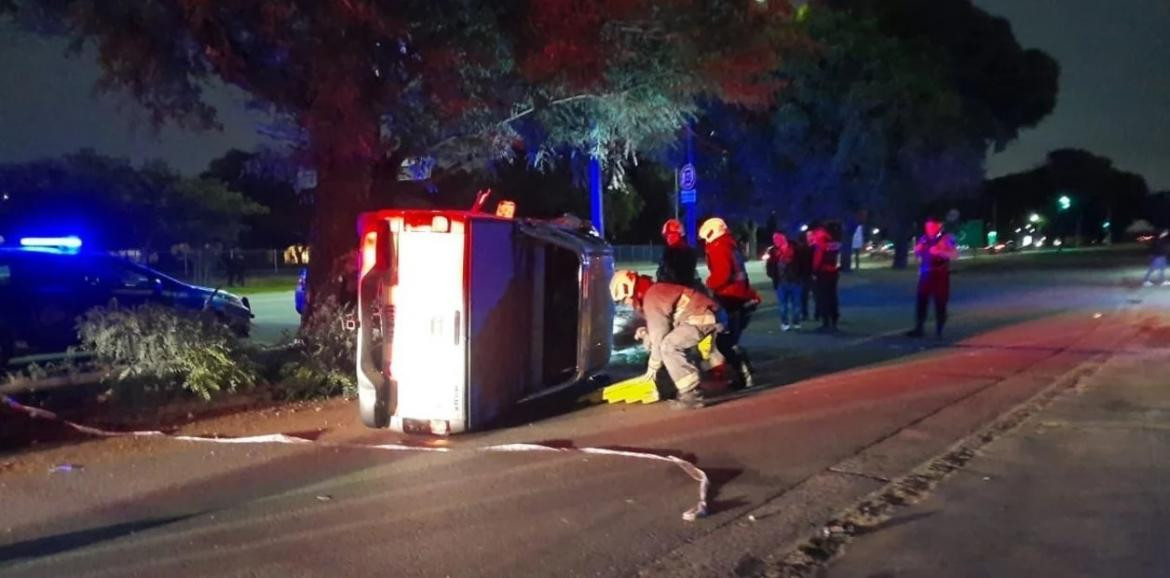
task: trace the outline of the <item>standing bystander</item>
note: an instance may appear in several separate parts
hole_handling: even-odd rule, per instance
[[[812,237],[813,259],[813,273],[816,292],[816,307],[822,324],[821,331],[836,331],[839,319],[839,307],[838,296],[840,243],[836,236],[825,225],[818,225],[813,231]]]
[[[916,327],[906,334],[911,337],[922,337],[927,316],[928,305],[933,299],[935,308],[936,336],[941,337],[947,318],[947,308],[950,290],[950,263],[959,256],[955,241],[952,235],[944,232],[942,220],[932,217],[927,219],[924,227],[925,233],[918,241],[915,247],[915,254],[920,262],[920,271],[917,291],[916,314]]]
[[[776,292],[780,314],[782,331],[786,332],[795,329],[800,329],[801,325],[800,311],[798,309],[798,300],[801,288],[795,245],[791,243],[783,233],[776,231],[773,235],[773,244],[768,250],[766,260],[766,271]]]

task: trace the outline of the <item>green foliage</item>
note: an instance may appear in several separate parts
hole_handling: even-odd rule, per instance
[[[173,183],[164,197],[165,204],[155,211],[155,218],[171,225],[171,235],[188,243],[197,245],[211,243],[234,245],[244,228],[242,218],[266,214],[268,210],[217,180],[201,178],[184,178]]]
[[[256,369],[240,341],[231,330],[211,313],[190,313],[153,305],[125,308],[113,303],[106,307],[96,308],[86,313],[78,323],[78,332],[84,349],[93,353],[99,362],[116,368],[112,380],[125,393],[134,394],[134,390],[144,389],[159,393],[186,391],[208,401],[220,391],[231,392],[254,385],[258,379]]]
[[[286,352],[292,359],[284,363],[279,372],[283,396],[294,399],[326,397],[341,395],[351,397],[356,395],[356,337],[353,331],[346,329],[345,321],[353,312],[353,308],[341,304],[334,298],[330,297],[316,307],[303,323],[297,336],[287,347]]]
[[[86,223],[111,246],[159,251],[180,243],[198,246],[210,243],[235,244],[244,227],[244,218],[265,213],[266,209],[216,180],[184,177],[158,160],[137,168],[124,159],[111,158],[86,150],[59,158],[0,165],[0,183],[10,200],[0,205],[0,226],[44,219],[59,219],[63,211]]]

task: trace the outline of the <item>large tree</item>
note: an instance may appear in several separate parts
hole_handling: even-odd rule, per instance
[[[216,126],[215,112],[200,98],[208,81],[237,85],[287,119],[303,133],[306,160],[319,174],[313,210],[311,282],[316,296],[336,292],[331,265],[353,245],[355,214],[366,208],[374,174],[395,174],[407,158],[428,158],[445,167],[467,167],[515,153],[518,141],[534,165],[567,148],[610,159],[631,157],[640,149],[667,143],[690,118],[695,97],[705,93],[750,104],[765,103],[775,91],[773,70],[784,39],[785,2],[658,0],[284,0],[260,3],[232,0],[6,0],[0,10],[41,31],[69,34],[79,46],[95,46],[103,70],[102,87],[124,89],[152,112],[155,120],[202,128]]]
[[[808,41],[800,57],[789,58],[780,70],[789,85],[767,115],[717,104],[708,118],[727,149],[731,175],[750,183],[738,198],[758,213],[776,212],[776,222],[795,223],[824,217],[852,221],[863,211],[882,219],[894,234],[898,249],[894,266],[905,266],[910,225],[925,205],[944,197],[974,193],[982,179],[986,152],[1013,139],[1021,128],[1034,125],[1053,108],[1058,71],[1055,62],[1041,52],[1021,49],[1006,22],[974,8],[968,0],[889,0],[880,2],[822,2],[803,12],[801,28]]]
[[[994,214],[996,230],[1004,232],[1027,225],[1027,217],[1035,211],[1049,221],[1049,231],[1063,237],[1081,236],[1093,240],[1107,237],[1119,240],[1129,224],[1138,219],[1149,219],[1149,189],[1144,177],[1117,168],[1110,159],[1079,149],[1059,149],[1048,154],[1043,164],[1029,170],[997,178],[986,183],[983,209]],[[1058,201],[1063,196],[1069,197],[1072,205],[1063,211]],[[1108,220],[1109,227],[1102,226]]]
[[[202,177],[220,181],[254,202],[267,208],[267,213],[249,216],[245,220],[247,228],[240,237],[240,245],[249,249],[265,249],[284,248],[290,245],[307,243],[307,239],[311,214],[308,195],[299,193],[295,188],[296,167],[285,154],[267,150],[256,152],[247,152],[233,149],[222,156],[210,162]]]

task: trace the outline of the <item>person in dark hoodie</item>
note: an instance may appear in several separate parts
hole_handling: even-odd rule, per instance
[[[819,225],[813,229],[810,243],[813,249],[813,272],[817,306],[822,331],[836,331],[839,319],[838,289],[840,241],[828,225]]]
[[[689,287],[698,286],[697,263],[697,252],[686,241],[685,230],[681,222],[676,219],[670,219],[662,226],[662,235],[666,244],[656,274],[656,281],[662,283],[669,283]]]
[[[782,331],[786,332],[801,327],[801,316],[797,306],[801,290],[801,280],[796,248],[783,232],[774,232],[773,237],[773,245],[768,249],[766,259],[766,271],[776,292],[780,314]]]
[[[745,269],[743,255],[724,221],[719,218],[710,218],[700,228],[699,236],[704,240],[709,272],[706,284],[715,300],[726,314],[727,320],[723,331],[716,336],[716,344],[721,352],[730,362],[730,367],[738,372],[739,383],[746,387],[752,387],[754,383],[750,362],[746,354],[739,345],[739,341],[751,318],[752,314],[760,302],[760,297],[752,288]]]

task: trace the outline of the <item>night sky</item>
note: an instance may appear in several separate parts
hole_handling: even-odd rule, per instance
[[[990,12],[1007,17],[1012,23],[1018,40],[1026,47],[1042,49],[1055,57],[1062,66],[1061,91],[1056,110],[1035,129],[1022,134],[1021,138],[1002,154],[991,158],[988,167],[990,176],[1026,169],[1042,161],[1045,153],[1055,148],[1078,147],[1111,158],[1119,168],[1144,175],[1153,190],[1170,190],[1170,0],[975,0],[976,4]]]
[[[1036,129],[1028,131],[1006,151],[989,159],[989,176],[1027,169],[1041,162],[1049,150],[1065,147],[1080,147],[1113,159],[1120,168],[1145,175],[1153,189],[1170,189],[1170,61],[1170,0],[976,0],[977,5],[1011,20],[1021,44],[1046,50],[1062,63],[1062,89],[1057,110]],[[95,96],[91,87],[98,74],[93,58],[66,58],[63,42],[40,39],[0,26],[0,163],[60,155],[86,146],[106,154],[134,159],[161,158],[187,173],[197,172],[232,146],[250,150],[266,140],[255,131],[264,116],[246,109],[244,95],[221,88],[209,91],[226,128],[223,133],[196,134],[168,128],[156,135],[142,119],[136,105],[116,96]]]

